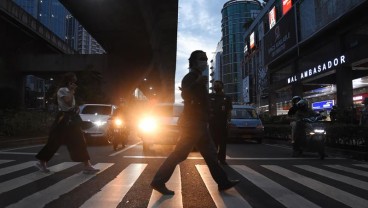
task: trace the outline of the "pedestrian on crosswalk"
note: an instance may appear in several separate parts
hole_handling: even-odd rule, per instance
[[[74,73],[70,72],[63,75],[62,86],[57,91],[58,112],[50,131],[48,140],[46,144],[36,156],[39,161],[36,163],[36,167],[43,172],[50,172],[47,167],[47,163],[53,156],[62,144],[66,144],[68,150],[71,158],[73,161],[85,163],[83,172],[87,174],[95,173],[100,171],[92,166],[84,137],[80,127],[81,121],[79,114],[79,109],[76,105],[74,95],[77,87],[76,83],[77,77]]]
[[[154,177],[151,183],[151,187],[162,194],[167,195],[174,195],[174,191],[168,189],[165,184],[169,180],[175,169],[176,165],[185,160],[195,145],[203,157],[209,168],[211,175],[218,185],[218,190],[221,191],[226,190],[236,185],[240,181],[236,180],[229,180],[226,173],[218,163],[216,149],[209,132],[208,126],[209,114],[209,103],[207,86],[208,80],[208,76],[203,76],[202,72],[208,68],[207,61],[208,59],[205,52],[200,50],[192,52],[192,53],[189,59],[189,67],[190,71],[183,79],[181,84],[182,96],[184,100],[184,109],[179,122],[181,129],[180,138],[173,152],[168,157],[161,166]]]

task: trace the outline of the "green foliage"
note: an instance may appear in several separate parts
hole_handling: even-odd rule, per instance
[[[47,134],[51,125],[53,121],[54,117],[50,112],[38,111],[23,111],[9,110],[5,110],[0,112],[0,118],[1,116],[0,125],[0,135],[5,136],[32,136],[43,135]]]

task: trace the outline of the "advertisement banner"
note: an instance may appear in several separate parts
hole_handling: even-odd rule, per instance
[[[292,9],[282,17],[277,24],[270,29],[266,35],[265,33],[264,42],[265,46],[264,59],[266,65],[291,48],[296,45],[297,41],[296,37],[295,18],[295,11],[296,10]]]

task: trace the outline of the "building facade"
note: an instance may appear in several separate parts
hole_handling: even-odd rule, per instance
[[[328,114],[334,104],[351,116],[352,120],[356,121],[359,116],[352,112],[359,112],[362,100],[368,96],[368,56],[365,51],[368,45],[368,16],[366,10],[368,3],[364,0],[349,0],[345,1],[331,0],[327,1],[273,0],[268,2],[260,14],[245,33],[246,41],[250,41],[252,33],[255,37],[255,43],[258,47],[254,49],[244,48],[245,53],[244,60],[245,66],[243,70],[248,71],[243,78],[254,76],[255,82],[249,85],[255,95],[259,95],[259,99],[255,99],[257,106],[263,111],[268,111],[272,115],[285,114],[291,105],[290,101],[293,96],[298,95],[308,100],[310,107],[317,111],[323,111]],[[264,71],[266,71],[266,76],[262,81]],[[258,87],[266,82],[266,86]]]
[[[261,5],[258,1],[248,0],[230,0],[224,4],[221,12],[222,14],[222,41],[223,47],[222,56],[221,79],[224,84],[224,92],[231,97],[234,102],[243,102],[242,75],[242,64],[244,53],[243,51],[244,47],[244,40],[243,36],[244,32],[253,20],[259,13],[261,9]]]

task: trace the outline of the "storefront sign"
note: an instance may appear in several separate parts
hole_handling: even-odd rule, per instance
[[[312,103],[312,109],[315,110],[331,109],[332,109],[332,108],[334,104],[334,100],[328,100],[324,101],[316,102]]]
[[[292,0],[283,0],[282,3],[282,10],[284,16],[291,8],[292,6]]]
[[[342,64],[346,62],[345,57],[345,55],[341,55],[340,57],[337,57],[322,63],[302,72],[301,73],[288,78],[287,79],[287,83],[290,84],[306,78],[329,70]]]

